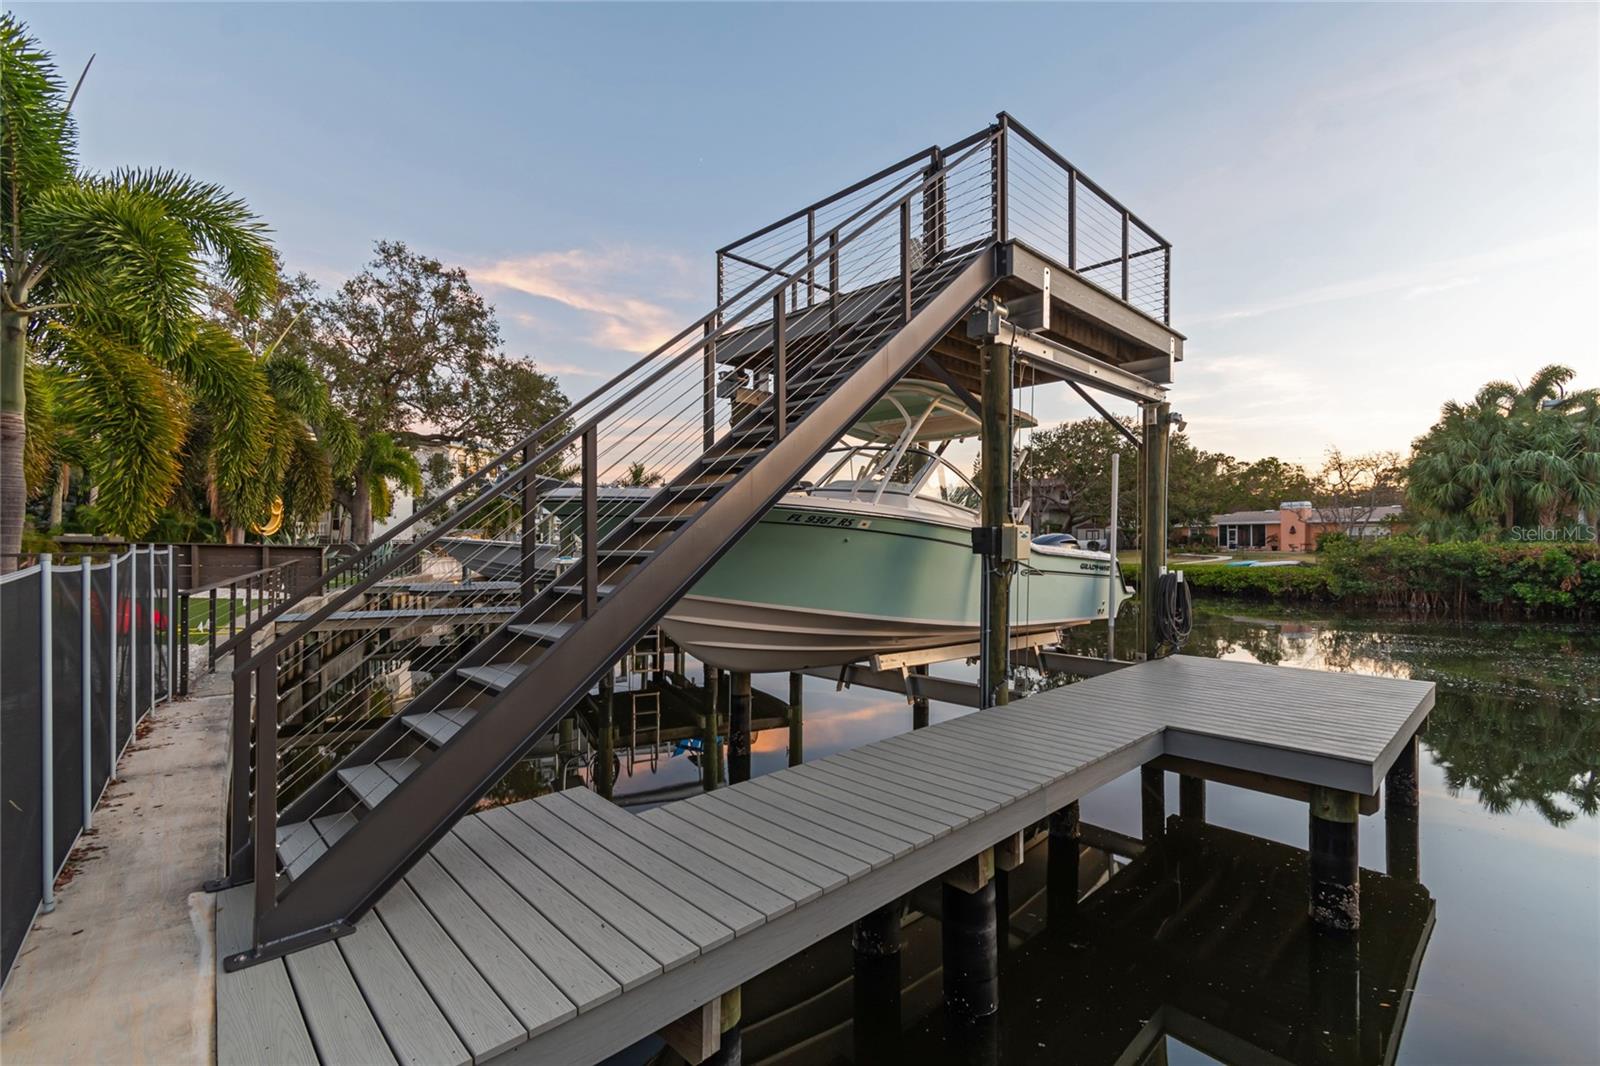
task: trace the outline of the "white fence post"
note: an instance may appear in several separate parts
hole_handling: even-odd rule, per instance
[[[138,696],[137,644],[138,636],[138,549],[136,544],[131,546],[129,555],[130,567],[128,584],[129,592],[129,671],[130,691],[128,701],[128,710],[130,721],[128,736],[130,744],[135,734],[138,720],[137,706]]]
[[[115,781],[118,760],[117,729],[117,690],[118,676],[117,643],[119,624],[118,596],[119,592],[118,568],[119,561],[113,549],[110,558],[109,600],[107,611],[109,635],[108,708],[109,749],[108,760],[108,781]]]
[[[81,710],[83,739],[82,762],[83,790],[83,829],[92,828],[92,678],[91,663],[92,657],[91,558],[86,552],[80,558],[82,611],[80,631],[81,657]]]
[[[150,686],[150,703],[145,709],[146,713],[153,711],[157,698],[157,676],[156,672],[157,654],[156,599],[155,565],[156,553],[155,546],[151,544],[148,548],[147,583],[147,618],[149,631],[148,640],[148,655]]]
[[[175,546],[170,544],[167,547],[167,599],[166,603],[168,676],[166,695],[166,700],[169,704],[175,696],[177,683],[177,654],[176,643],[177,621],[177,595]]]
[[[41,641],[41,679],[40,694],[42,765],[41,806],[43,829],[42,859],[43,863],[42,908],[45,913],[53,911],[55,904],[53,889],[54,876],[54,796],[53,693],[53,629],[52,618],[53,594],[52,554],[42,552],[39,556]]]

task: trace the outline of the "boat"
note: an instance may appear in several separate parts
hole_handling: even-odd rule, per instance
[[[981,421],[950,388],[933,382],[907,381],[892,388],[813,469],[820,476],[795,487],[716,563],[665,616],[661,627],[674,642],[709,665],[742,672],[797,671],[943,650],[968,649],[979,642],[982,558],[971,551],[971,530],[979,524],[979,493],[945,454],[952,442],[977,435]],[[1060,629],[1106,618],[1128,595],[1112,555],[1062,543],[1036,546],[1013,580],[1009,597],[1013,643],[1049,643]]]

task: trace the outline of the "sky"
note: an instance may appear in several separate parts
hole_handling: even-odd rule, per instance
[[[1466,399],[1488,379],[1525,380],[1550,361],[1575,367],[1581,385],[1600,385],[1600,14],[1596,5],[685,4],[15,4],[70,78],[96,56],[76,109],[86,166],[173,166],[243,195],[268,223],[288,267],[333,286],[361,269],[378,239],[396,239],[466,269],[499,313],[508,350],[554,372],[575,398],[714,305],[714,248],[931,143],[950,143],[1009,110],[1172,242],[1173,325],[1189,338],[1171,396],[1197,446],[1252,459],[1270,454],[1316,466],[1327,448],[1404,451],[1449,398]],[[1045,424],[1089,411],[1058,386],[1031,401]]]

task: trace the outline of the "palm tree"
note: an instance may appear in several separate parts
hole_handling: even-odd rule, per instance
[[[0,572],[15,568],[27,495],[24,462],[29,427],[28,366],[36,361],[63,368],[54,408],[42,413],[74,426],[106,520],[115,531],[134,536],[147,528],[176,484],[192,408],[197,402],[218,413],[211,454],[221,482],[238,487],[246,484],[266,444],[271,417],[263,370],[235,338],[196,316],[206,258],[211,257],[242,307],[255,307],[272,289],[275,271],[264,228],[241,201],[214,185],[166,170],[120,170],[104,175],[83,172],[77,163],[72,101],[48,54],[13,16],[0,14],[0,204],[0,492]]]
[[[334,497],[352,516],[352,541],[365,545],[371,538],[374,519],[388,518],[393,512],[393,486],[404,487],[415,497],[420,497],[424,491],[421,468],[413,453],[390,434],[380,431],[369,434],[361,443],[360,451],[348,477],[343,479]]]
[[[1593,516],[1600,507],[1600,390],[1590,389],[1568,394],[1564,388],[1576,374],[1569,368],[1553,364],[1542,369],[1523,388],[1502,380],[1485,384],[1470,403],[1446,402],[1439,421],[1414,444],[1409,469],[1408,501],[1423,520],[1421,529],[1433,537],[1480,536],[1493,531],[1503,534],[1519,523],[1551,525],[1568,515]]]
[[[617,487],[651,487],[663,483],[663,475],[657,472],[647,472],[646,464],[640,461],[631,463],[626,474],[623,478],[616,482]]]

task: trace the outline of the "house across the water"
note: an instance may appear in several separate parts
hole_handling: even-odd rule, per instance
[[[1273,550],[1296,552],[1314,551],[1323,533],[1334,532],[1362,538],[1386,536],[1400,528],[1399,519],[1403,507],[1395,505],[1317,508],[1310,501],[1285,501],[1277,509],[1242,511],[1213,515],[1209,528],[1188,530],[1190,536],[1208,534],[1219,548]]]

